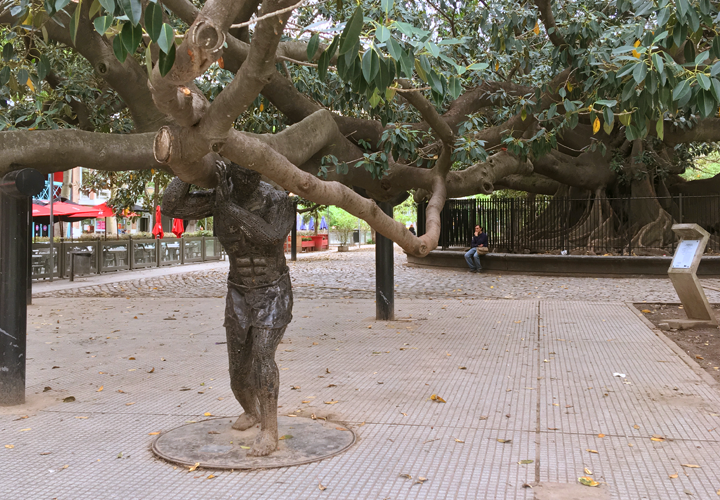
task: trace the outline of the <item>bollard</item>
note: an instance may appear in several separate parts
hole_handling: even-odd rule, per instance
[[[39,193],[44,186],[44,176],[34,169],[23,169],[6,174],[0,181],[0,406],[8,406],[25,404],[25,366],[27,313],[27,298],[29,255],[29,232],[31,220],[31,211],[28,198]]]

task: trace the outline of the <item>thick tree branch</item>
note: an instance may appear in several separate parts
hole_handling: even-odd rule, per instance
[[[0,176],[21,167],[35,168],[43,173],[49,173],[67,170],[80,166],[108,171],[143,170],[165,168],[153,158],[153,141],[156,133],[126,134],[108,134],[66,129],[61,130],[13,131],[0,132],[0,148],[4,152],[0,157]]]
[[[203,118],[201,125],[206,131],[206,135],[213,138],[221,138],[226,135],[239,115],[242,114],[277,72],[275,68],[275,55],[286,22],[290,15],[287,4],[289,0],[264,0],[263,5],[263,12],[272,13],[279,10],[285,12],[261,20],[257,25],[248,55],[232,82],[225,87],[216,98]]]
[[[720,118],[707,118],[695,124],[692,129],[681,129],[677,127],[668,127],[666,121],[666,127],[663,142],[669,146],[674,146],[678,144],[685,144],[693,142],[720,142]]]
[[[535,5],[539,8],[540,17],[545,27],[551,42],[557,47],[568,46],[565,40],[559,33],[552,11],[552,0],[535,0]]]
[[[232,132],[222,151],[224,156],[245,166],[261,173],[285,188],[313,202],[328,205],[335,205],[366,221],[377,231],[396,242],[407,252],[413,255],[424,256],[437,245],[437,239],[428,234],[418,238],[409,233],[403,224],[387,216],[374,201],[362,197],[349,188],[340,183],[323,181],[312,175],[296,168],[286,158],[253,137]]]

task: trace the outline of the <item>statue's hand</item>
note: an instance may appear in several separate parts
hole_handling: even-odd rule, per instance
[[[224,162],[220,161],[216,162],[217,167],[216,174],[218,181],[216,189],[216,195],[218,201],[224,201],[228,199],[232,188],[231,181],[228,177],[227,168]]]

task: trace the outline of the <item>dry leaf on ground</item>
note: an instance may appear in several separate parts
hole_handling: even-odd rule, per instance
[[[188,472],[192,472],[196,470],[200,464],[199,461],[192,466],[189,467]]]
[[[597,450],[587,449],[585,450],[588,451],[588,452],[598,454],[599,452]]]
[[[104,386],[100,386],[100,387],[97,391],[97,392],[101,392],[104,388]]]
[[[329,401],[325,401],[324,404],[325,404],[331,405],[336,404],[340,402],[336,400],[333,400]]]
[[[588,486],[595,487],[599,485],[599,483],[590,477],[584,476],[577,479],[582,484],[586,486]]]
[[[320,483],[319,482],[319,486],[318,487],[320,491],[322,491],[326,490],[326,487]]]
[[[534,462],[535,461],[531,460],[527,459],[529,460],[522,460],[517,463],[519,464],[530,464]]]
[[[464,442],[466,441],[462,440],[455,438],[455,442],[462,443],[466,443]]]
[[[680,464],[684,467],[689,468],[700,468],[701,466],[694,464]]]
[[[208,476],[207,479],[212,479],[216,477],[216,476],[212,474]]]
[[[207,416],[212,416],[212,413],[210,412],[206,412],[202,415]]]
[[[9,449],[13,449],[14,447],[15,446],[11,444],[7,444],[6,446],[5,444],[5,448]]]
[[[586,467],[585,466],[584,471],[585,473],[589,475],[591,475],[594,473],[591,470]]]
[[[599,435],[598,433],[598,438],[604,438],[605,436],[605,434],[601,433]]]
[[[161,433],[159,432],[150,432],[152,433],[148,433],[148,435],[158,435]]]
[[[430,400],[435,401],[439,403],[446,403],[446,400],[436,394],[432,394],[430,397]]]
[[[500,443],[509,443],[513,440],[511,439],[507,439],[499,438],[496,440]]]
[[[678,474],[677,473],[669,475],[669,478],[672,479],[678,478]]]
[[[291,439],[294,437],[291,435],[287,434],[280,437],[279,436],[279,440],[284,440]]]

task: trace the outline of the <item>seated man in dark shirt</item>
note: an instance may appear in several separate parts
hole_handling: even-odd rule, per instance
[[[482,269],[479,256],[480,253],[486,253],[488,250],[488,241],[487,234],[483,232],[483,228],[476,225],[474,235],[472,236],[471,247],[469,251],[465,253],[465,259],[469,266],[472,272],[478,272]]]

